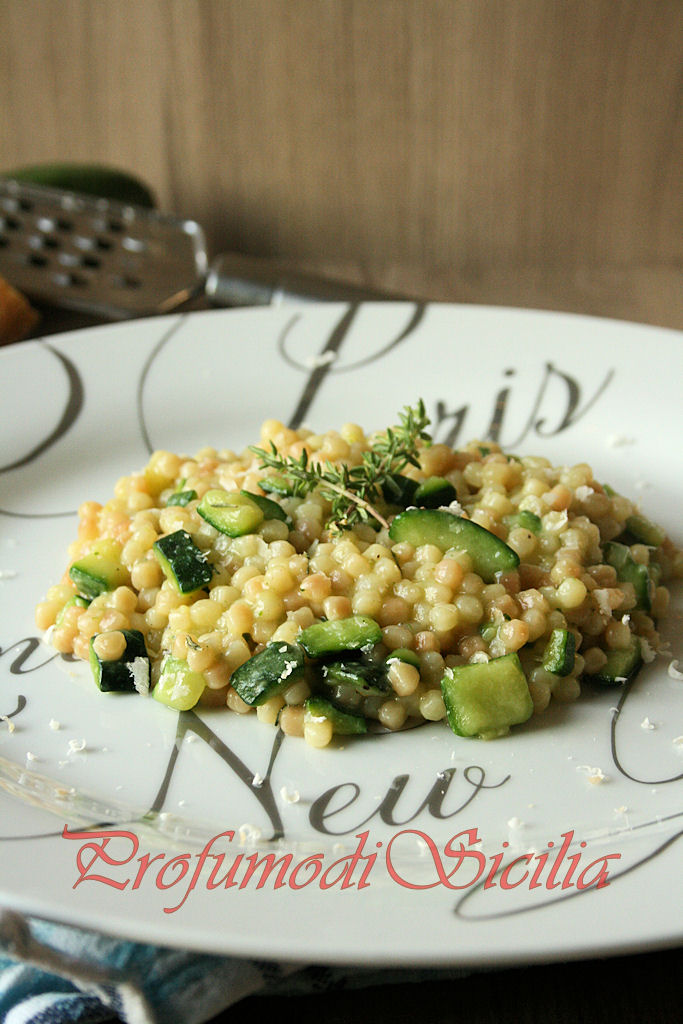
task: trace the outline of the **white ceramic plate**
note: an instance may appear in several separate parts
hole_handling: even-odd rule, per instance
[[[33,623],[33,606],[63,571],[81,500],[108,500],[116,478],[144,465],[154,447],[192,453],[204,445],[239,448],[258,438],[259,423],[268,416],[324,428],[355,420],[372,429],[394,422],[399,408],[423,396],[438,440],[497,439],[510,450],[544,455],[557,462],[591,462],[599,479],[642,500],[643,510],[683,541],[680,381],[683,377],[683,338],[674,332],[603,320],[514,310],[405,304],[348,307],[342,304],[193,314],[114,325],[16,346],[0,351],[0,713],[10,718],[0,722],[0,901],[27,912],[157,943],[246,956],[370,964],[499,964],[610,953],[678,943],[683,935],[680,876],[683,817],[683,682],[668,673],[668,656],[646,667],[629,690],[588,691],[577,704],[553,708],[507,738],[488,743],[455,738],[443,723],[316,751],[248,718],[203,710],[181,716],[142,697],[101,695],[84,665],[66,662],[41,643]],[[668,625],[673,657],[681,653],[675,608]]]

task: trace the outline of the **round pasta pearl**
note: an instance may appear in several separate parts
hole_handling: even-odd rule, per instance
[[[303,735],[307,744],[315,748],[321,749],[328,745],[331,741],[333,737],[333,726],[330,720],[326,718],[304,720],[303,729]]]
[[[434,605],[430,613],[430,625],[438,632],[449,632],[457,627],[461,619],[460,613],[457,607],[452,604],[444,603],[439,603]]]
[[[241,599],[232,604],[226,613],[231,632],[236,636],[241,636],[245,633],[249,632],[253,624],[253,614],[252,610],[245,600]]]
[[[439,690],[433,689],[428,691],[420,697],[419,704],[419,710],[422,717],[429,721],[439,721],[445,717],[446,711],[442,695]]]
[[[556,594],[559,605],[563,608],[568,610],[578,608],[583,602],[587,595],[587,589],[584,583],[580,579],[572,578],[567,578],[557,587]]]
[[[413,665],[397,660],[391,661],[388,673],[389,680],[395,693],[399,696],[407,696],[413,693],[418,687],[420,680],[420,674],[417,668]]]
[[[379,613],[382,606],[382,599],[381,595],[373,591],[356,593],[352,600],[352,607],[354,614],[375,617]]]
[[[449,558],[442,558],[436,565],[434,569],[434,577],[436,581],[455,590],[461,585],[464,575],[464,571],[461,565],[455,559]]]
[[[344,596],[332,596],[325,600],[323,606],[324,613],[327,619],[332,620],[347,618],[352,614],[352,608],[350,600]]]
[[[253,709],[252,707],[245,703],[235,690],[229,687],[227,693],[226,700],[226,704],[229,709],[238,714],[245,714],[250,713]]]
[[[399,701],[390,699],[382,704],[378,713],[378,719],[381,724],[387,728],[393,731],[401,728],[405,721],[407,716],[406,709]]]
[[[277,723],[279,714],[285,705],[285,700],[279,695],[269,699],[256,708],[256,712],[258,720],[267,724],[274,725]]]
[[[123,656],[126,648],[126,642],[125,637],[121,631],[115,631],[99,633],[93,640],[92,645],[93,649],[98,658],[105,661],[117,660]]]
[[[279,718],[279,725],[283,733],[290,736],[303,736],[304,732],[304,711],[302,706],[288,706],[282,708]]]

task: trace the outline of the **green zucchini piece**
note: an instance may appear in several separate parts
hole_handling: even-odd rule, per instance
[[[411,665],[419,670],[420,666],[420,660],[418,655],[415,651],[405,648],[397,648],[392,651],[386,656],[385,661],[386,664],[390,664],[393,660],[398,660]]]
[[[474,571],[488,583],[494,582],[498,573],[515,570],[520,562],[518,555],[499,538],[478,524],[441,509],[408,509],[395,517],[390,526],[389,535],[394,542],[406,542],[415,547],[427,544],[433,544],[445,552],[452,548],[466,551],[472,560]]]
[[[197,507],[197,511],[201,517],[221,533],[234,538],[255,532],[265,519],[264,512],[252,498],[240,492],[230,492],[219,489],[212,489],[206,493]]]
[[[165,575],[173,583],[180,593],[188,594],[205,587],[210,581],[213,575],[213,569],[206,559],[205,553],[197,547],[188,533],[182,529],[158,539],[153,545],[153,549]]]
[[[94,679],[99,689],[104,692],[136,692],[134,673],[140,672],[149,684],[150,677],[150,660],[146,648],[143,634],[136,630],[121,630],[126,642],[125,650],[120,658],[113,660],[103,660],[94,651],[94,642],[98,634],[91,638],[89,660]]]
[[[187,711],[194,707],[198,702],[206,685],[206,680],[202,673],[191,671],[186,661],[167,655],[163,659],[159,678],[152,692],[156,700],[178,711]]]
[[[542,530],[542,522],[540,517],[529,510],[525,509],[504,518],[504,520],[509,530],[516,528],[524,528],[537,536]]]
[[[605,561],[616,569],[618,581],[633,583],[635,591],[637,603],[636,607],[647,612],[651,611],[651,605],[653,586],[649,571],[647,566],[635,562],[627,546],[618,542],[610,541],[605,544],[603,549]]]
[[[434,476],[429,478],[418,486],[414,495],[413,504],[420,508],[432,509],[450,505],[457,497],[456,490],[452,483],[443,477]]]
[[[251,706],[257,706],[285,690],[303,675],[305,667],[304,652],[298,645],[281,642],[271,642],[264,649],[237,668],[230,678],[231,685],[245,703]]]
[[[242,489],[240,493],[249,499],[260,508],[263,513],[265,520],[278,520],[291,525],[291,519],[279,503],[267,497]]]
[[[196,500],[198,496],[196,491],[192,489],[177,491],[169,496],[166,502],[166,507],[175,506],[186,507],[191,501]]]
[[[298,641],[308,656],[312,658],[349,651],[361,650],[379,643],[382,637],[382,631],[377,622],[367,616],[357,615],[343,619],[323,621],[312,625],[299,634]]]
[[[414,503],[415,494],[418,488],[418,483],[410,478],[398,473],[394,473],[389,475],[382,485],[382,494],[385,501],[389,504],[401,507],[406,508]]]
[[[456,735],[489,738],[505,735],[511,726],[527,721],[533,713],[533,705],[526,678],[517,653],[512,653],[485,663],[473,663],[447,669],[441,681],[441,688],[450,727]]]
[[[666,535],[665,531],[642,514],[636,513],[626,519],[626,529],[630,535],[632,535],[637,542],[654,547],[660,547],[666,539]]]
[[[367,723],[365,718],[359,715],[339,708],[329,701],[319,696],[312,696],[304,702],[304,721],[313,721],[327,718],[331,723],[335,734],[344,735],[358,735],[367,733]]]
[[[607,651],[607,662],[598,672],[586,677],[591,680],[606,686],[622,685],[634,677],[642,666],[642,658],[639,638],[633,635],[629,648]]]
[[[565,676],[570,674],[574,666],[576,649],[576,639],[574,633],[566,629],[557,628],[552,630],[543,654],[542,665],[546,671],[559,676]]]
[[[129,574],[120,561],[121,547],[118,543],[105,538],[89,553],[72,564],[69,570],[69,576],[76,586],[79,595],[87,600],[91,600],[103,593],[111,591],[129,582]]]
[[[131,204],[151,209],[156,205],[153,193],[140,179],[126,171],[103,165],[92,165],[66,162],[60,163],[32,165],[2,173],[2,178],[10,178],[27,183],[60,189]]]
[[[323,663],[321,670],[323,681],[330,686],[350,686],[365,696],[388,694],[392,690],[388,677],[388,667],[386,663],[378,664],[349,659]]]

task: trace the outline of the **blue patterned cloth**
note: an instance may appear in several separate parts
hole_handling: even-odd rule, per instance
[[[469,972],[457,970],[413,972],[278,964],[202,954],[130,942],[63,925],[32,919],[28,920],[13,912],[0,911],[0,1020],[7,1024],[96,1024],[118,1018],[128,1024],[201,1024],[248,995],[291,995],[401,981],[422,981],[432,978],[460,977]]]
[[[284,966],[260,964],[217,956],[199,954],[119,940],[96,933],[34,919],[28,922],[12,912],[0,914],[0,948],[6,956],[0,958],[0,1019],[7,1024],[65,1024],[69,1022],[101,1022],[117,1017],[131,1024],[150,1024],[163,1021],[172,1024],[191,1024],[204,1021],[240,999],[263,988],[269,979],[280,980],[295,969]]]

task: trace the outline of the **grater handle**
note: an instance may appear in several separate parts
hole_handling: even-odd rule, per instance
[[[217,306],[250,306],[273,305],[311,301],[410,301],[407,297],[334,280],[294,270],[276,262],[235,254],[225,254],[216,258],[209,271],[205,285],[205,295]]]

